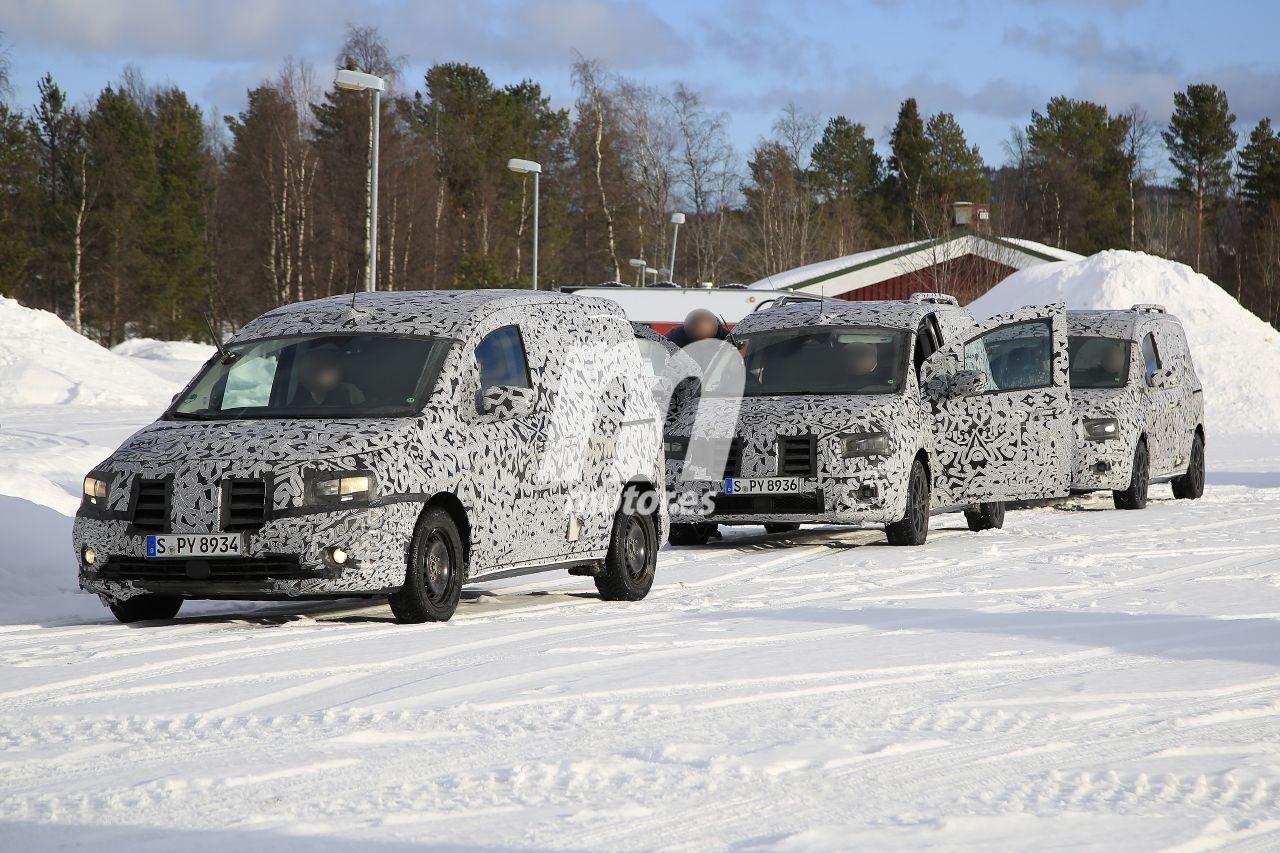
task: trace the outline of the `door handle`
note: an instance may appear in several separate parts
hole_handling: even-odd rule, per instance
[[[1031,411],[1032,416],[1040,418],[1045,418],[1052,417],[1056,414],[1056,410],[1052,408],[1040,408]]]

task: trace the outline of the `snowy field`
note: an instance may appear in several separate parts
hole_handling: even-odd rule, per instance
[[[927,546],[888,548],[880,531],[816,527],[786,536],[740,527],[705,549],[664,548],[653,594],[639,604],[602,603],[588,579],[552,574],[471,586],[450,624],[396,626],[384,604],[189,604],[176,622],[118,626],[95,598],[77,592],[70,529],[82,475],[159,410],[210,349],[142,340],[107,353],[59,325],[0,298],[0,849],[395,851],[417,845],[457,848],[656,849],[1275,849],[1280,846],[1280,407],[1272,388],[1234,381],[1229,360],[1280,364],[1274,329],[1246,325],[1233,302],[1197,316],[1199,282],[1186,277],[1166,301],[1182,300],[1210,407],[1208,491],[1201,502],[1175,501],[1161,484],[1145,512],[1113,511],[1108,495],[1009,513],[1004,530],[970,534],[959,515],[935,517]],[[995,308],[1011,282],[1044,298],[1077,298],[1031,270],[993,291]],[[1085,284],[1095,292],[1131,260],[1102,256]],[[1154,299],[1114,288],[1103,295],[1119,304]],[[1229,337],[1237,349],[1213,353]]]
[[[1274,436],[1211,437],[1211,486],[1200,503],[1174,502],[1163,486],[1146,512],[1117,512],[1101,499],[1010,513],[1005,530],[971,535],[959,516],[938,516],[926,547],[890,549],[879,532],[817,528],[782,537],[745,527],[706,549],[665,549],[654,594],[639,604],[602,603],[587,580],[552,574],[472,587],[450,624],[398,627],[384,605],[195,605],[196,617],[142,627],[117,626],[94,598],[76,594],[67,516],[13,496],[0,498],[6,564],[45,574],[6,599],[0,623],[0,847],[31,848],[388,850],[414,842],[474,847],[610,848],[1097,847],[1209,849],[1231,840],[1273,849],[1280,839],[1280,452]],[[71,487],[79,472],[149,416],[147,410],[82,412],[30,406],[3,419],[3,451]]]

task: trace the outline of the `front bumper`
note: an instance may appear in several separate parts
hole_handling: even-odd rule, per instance
[[[1073,462],[1071,490],[1081,492],[1108,490],[1122,490],[1129,487],[1132,474],[1134,443],[1123,436],[1117,439],[1099,441],[1077,438]]]
[[[891,523],[902,516],[903,510],[898,504],[904,500],[893,480],[879,472],[859,476],[806,478],[802,493],[775,495],[724,495],[722,481],[680,481],[671,484],[671,524],[708,522],[721,524],[812,523],[854,525]]]
[[[312,513],[270,520],[257,530],[246,532],[244,558],[176,559],[146,559],[146,533],[135,531],[127,520],[77,517],[73,535],[81,589],[117,601],[150,592],[199,599],[276,599],[321,598],[383,593],[399,588],[404,582],[408,546],[421,508],[417,503],[407,502],[367,508]],[[351,556],[344,566],[329,565],[323,552],[332,545],[341,545]],[[97,555],[94,566],[86,566],[81,557],[83,546],[90,545]],[[174,532],[212,533],[216,530]]]

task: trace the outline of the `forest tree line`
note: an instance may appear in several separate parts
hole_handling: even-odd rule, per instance
[[[531,180],[505,168],[511,156],[542,163],[539,266],[542,287],[636,280],[631,258],[667,267],[674,211],[685,212],[674,278],[681,284],[747,282],[817,260],[946,233],[952,201],[990,202],[992,231],[1084,253],[1127,247],[1184,261],[1211,276],[1268,322],[1280,317],[1280,137],[1264,118],[1241,145],[1225,91],[1198,83],[1174,94],[1167,124],[1134,107],[1118,114],[1089,101],[1055,97],[1009,133],[1003,166],[990,167],[950,112],[927,113],[913,98],[903,102],[881,152],[873,132],[849,116],[819,117],[788,105],[768,135],[742,156],[731,143],[727,115],[709,108],[696,91],[682,84],[666,89],[636,83],[585,57],[573,63],[573,109],[554,108],[536,81],[497,86],[480,67],[438,63],[412,84],[376,28],[351,27],[336,57],[337,65],[385,77],[391,87],[380,108],[378,288],[392,290],[529,286],[532,216]],[[50,74],[40,79],[36,105],[0,105],[0,293],[57,313],[83,333],[107,345],[131,336],[201,338],[208,319],[233,327],[276,305],[364,288],[369,234],[366,211],[372,110],[369,95],[338,90],[313,66],[286,60],[277,76],[249,91],[243,112],[215,120],[176,87],[150,85],[132,68],[86,103],[74,104]],[[1169,184],[1154,177],[1167,155]],[[8,90],[7,69],[0,67],[0,94]]]

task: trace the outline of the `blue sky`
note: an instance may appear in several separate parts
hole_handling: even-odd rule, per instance
[[[1001,164],[1011,124],[1026,125],[1030,112],[1056,93],[1098,100],[1117,110],[1138,102],[1162,125],[1168,120],[1173,91],[1191,82],[1212,81],[1226,88],[1243,136],[1262,115],[1280,119],[1280,3],[1255,0],[985,0],[867,0],[863,2],[684,0],[441,0],[357,2],[350,0],[225,0],[221,2],[134,0],[4,0],[0,12],[16,103],[26,106],[36,101],[35,80],[47,70],[77,99],[90,97],[133,62],[149,81],[179,84],[207,109],[230,114],[244,107],[245,89],[275,74],[286,56],[305,59],[327,74],[347,23],[378,25],[408,65],[401,87],[419,89],[424,69],[436,61],[465,61],[483,66],[499,84],[532,77],[562,106],[572,103],[568,70],[576,50],[629,77],[660,86],[681,80],[702,94],[710,106],[729,114],[732,137],[742,152],[759,140],[788,101],[825,118],[840,112],[867,125],[883,150],[898,103],[911,94],[926,112],[953,111],[989,163]]]

